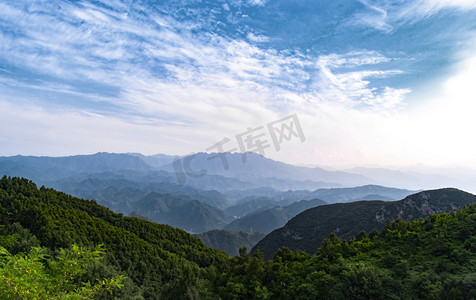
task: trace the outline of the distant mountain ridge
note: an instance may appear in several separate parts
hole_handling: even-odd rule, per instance
[[[205,170],[206,174],[195,178],[188,176],[184,173],[186,179],[185,184],[191,186],[217,190],[248,189],[263,187],[271,187],[278,190],[301,189],[314,189],[326,187],[353,186],[371,183],[372,180],[361,175],[338,171],[329,171],[319,168],[310,168],[294,166],[273,160],[248,151],[245,162],[241,153],[225,153],[229,166],[227,170],[215,153],[198,153],[190,156],[190,169],[195,170]],[[29,177],[40,185],[97,173],[123,173],[129,171],[140,173],[142,177],[158,171],[162,171],[160,178],[169,182],[179,184],[173,162],[176,158],[180,159],[181,167],[185,164],[184,157],[164,155],[160,154],[148,156],[136,153],[123,154],[107,153],[102,152],[90,155],[81,155],[61,157],[46,157],[24,156],[0,157],[0,170],[4,175]]]
[[[285,190],[298,188],[296,183],[300,182],[312,189],[327,187],[332,187],[345,185],[352,186],[367,184],[372,180],[364,176],[353,174],[348,172],[334,171],[328,171],[319,167],[314,168],[300,167],[273,160],[252,152],[248,152],[244,155],[240,153],[225,153],[221,154],[200,152],[191,156],[190,164],[191,170],[204,170],[210,175],[218,175],[237,179],[248,182],[253,182],[257,186],[271,186],[271,180],[279,181],[282,187],[276,186],[271,187]],[[171,172],[174,170],[172,164],[162,166],[162,169]],[[229,168],[226,168],[218,155],[224,155]],[[297,186],[293,188],[286,186],[291,183]]]
[[[328,203],[345,202],[349,202],[361,200],[384,200],[389,201],[398,200],[416,192],[415,191],[372,185],[363,186],[348,188],[341,188],[319,189],[311,191],[301,190],[281,192],[265,190],[257,190],[258,197],[245,194],[244,198],[239,198],[240,202],[225,209],[226,212],[233,216],[242,217],[252,212],[278,206],[287,206],[299,200],[304,200],[321,199]]]
[[[420,166],[396,169],[359,167],[338,171],[315,167],[296,166],[273,160],[248,151],[245,162],[241,153],[224,153],[230,168],[225,169],[217,153],[198,153],[190,156],[190,167],[194,170],[205,169],[207,174],[199,178],[192,178],[186,175],[186,185],[218,190],[222,192],[237,189],[241,190],[268,187],[281,191],[292,190],[312,190],[323,188],[360,186],[371,184],[421,190],[436,188],[442,186],[453,186],[476,193],[476,185],[474,181],[476,170],[460,168],[431,168]],[[48,181],[56,181],[81,175],[107,172],[132,171],[147,173],[161,170],[168,174],[173,183],[178,183],[172,163],[178,157],[183,164],[185,156],[177,156],[160,154],[152,155],[144,155],[137,153],[109,153],[101,152],[95,154],[58,157],[19,156],[0,157],[0,173],[4,175],[23,176],[30,178],[39,184],[43,184]]]
[[[155,169],[139,158],[126,154],[106,153],[102,152],[91,155],[82,155],[62,157],[47,157],[25,156],[0,157],[0,169],[4,175],[31,175],[28,177],[35,181],[57,180],[82,174],[110,172],[123,170],[136,171],[151,171]]]
[[[402,200],[393,202],[377,201],[363,201],[325,205],[312,208],[305,211],[296,216],[285,225],[269,234],[254,247],[252,251],[261,250],[266,258],[270,259],[279,248],[283,246],[295,251],[300,250],[313,254],[321,244],[324,238],[333,232],[344,239],[355,235],[362,230],[369,232],[374,229],[381,229],[385,224],[387,219],[392,220],[400,218],[407,220],[412,220],[425,217],[435,213],[449,212],[453,210],[476,202],[476,196],[466,192],[450,188],[436,190],[424,191],[408,196]]]

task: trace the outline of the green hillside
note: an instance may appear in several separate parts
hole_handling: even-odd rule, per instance
[[[375,231],[368,234],[361,232],[349,240],[343,240],[332,234],[325,240],[314,256],[301,252],[293,252],[286,248],[281,248],[271,261],[263,262],[261,253],[257,252],[254,256],[248,256],[243,250],[240,257],[235,258],[232,271],[215,276],[214,282],[215,291],[223,299],[419,299],[476,299],[476,204],[452,213],[431,215],[428,219],[406,222],[400,219],[388,224],[379,232]]]
[[[379,230],[385,226],[387,219],[391,221],[398,219],[411,220],[427,217],[432,214],[448,212],[472,203],[476,203],[476,196],[460,190],[449,188],[436,190],[424,191],[406,197],[399,201],[362,201],[318,206],[307,210],[294,217],[284,226],[272,232],[257,244],[254,249],[260,249],[266,259],[271,259],[279,248],[284,246],[294,251],[300,250],[312,254],[321,246],[323,241],[329,234],[333,233],[342,238],[349,238],[354,236],[362,230],[369,232],[375,229]]]
[[[0,181],[0,225],[7,225],[2,229],[6,235],[17,233],[23,228],[27,229],[34,235],[41,245],[50,249],[69,248],[73,243],[83,246],[93,247],[99,244],[105,245],[106,257],[94,275],[101,277],[112,274],[126,274],[129,280],[119,296],[141,295],[147,299],[154,298],[160,295],[172,298],[197,293],[200,268],[214,264],[219,265],[226,262],[227,256],[221,251],[209,248],[197,239],[183,231],[170,227],[116,214],[104,207],[100,206],[93,201],[81,200],[53,190],[44,188],[38,189],[34,183],[25,179],[3,177]]]

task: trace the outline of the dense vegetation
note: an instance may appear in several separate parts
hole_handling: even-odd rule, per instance
[[[116,297],[125,298],[135,294],[149,299],[160,295],[172,298],[187,295],[197,295],[204,290],[201,286],[202,279],[200,273],[201,269],[213,265],[218,266],[227,262],[228,258],[223,252],[207,247],[197,239],[183,231],[164,225],[156,224],[135,218],[125,217],[97,204],[93,201],[81,200],[53,190],[44,188],[37,189],[34,183],[25,179],[3,177],[0,181],[0,225],[4,225],[1,229],[3,235],[18,234],[22,239],[9,250],[12,254],[26,252],[32,247],[42,246],[54,251],[60,248],[69,248],[73,244],[90,248],[103,244],[106,252],[105,257],[96,267],[83,276],[83,282],[89,281],[94,282],[96,278],[111,277],[119,275],[127,275],[123,288],[116,292]]]
[[[349,240],[342,240],[333,234],[326,238],[314,256],[301,252],[295,253],[285,248],[280,249],[271,261],[264,261],[260,251],[251,256],[242,248],[239,256],[232,258],[217,250],[209,249],[197,239],[178,229],[116,214],[90,201],[80,200],[52,190],[43,188],[37,189],[33,183],[25,179],[5,178],[0,180],[0,213],[1,233],[4,238],[15,233],[18,238],[6,249],[13,255],[31,251],[32,247],[44,246],[53,254],[59,248],[70,248],[73,243],[90,248],[104,243],[105,258],[97,263],[79,278],[80,282],[96,282],[100,278],[110,278],[120,275],[127,276],[122,289],[113,291],[118,298],[219,299],[421,299],[476,299],[476,204],[448,214],[435,214],[425,220],[388,222],[380,232],[374,231],[369,234],[361,232]],[[112,297],[107,293],[102,293],[96,297]]]
[[[253,258],[243,252],[241,257],[236,258],[232,272],[215,276],[216,291],[225,299],[241,298],[320,299],[476,299],[476,205],[472,205],[454,214],[436,214],[427,219],[408,222],[400,220],[387,224],[381,232],[373,231],[368,235],[364,232],[349,240],[341,240],[334,233],[325,239],[322,246],[313,257],[301,251],[296,253],[284,248],[279,250],[272,261],[263,262],[259,251]]]

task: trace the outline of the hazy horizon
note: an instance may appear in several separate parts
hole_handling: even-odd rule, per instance
[[[430,174],[436,170],[446,169],[450,170],[451,169],[456,170],[458,169],[476,171],[476,168],[460,165],[440,165],[433,166],[419,163],[404,165],[380,164],[337,164],[333,165],[319,164],[306,164],[294,163],[283,160],[276,159],[262,154],[263,157],[287,164],[297,166],[311,168],[321,168],[332,171],[333,170],[341,171],[346,170],[350,170],[356,168],[372,168],[379,169],[379,168],[391,170],[403,170],[407,171],[420,172],[424,174]],[[4,155],[0,153],[0,157],[9,157],[20,156],[29,157],[27,156],[36,157],[53,157],[57,158],[61,157],[82,156],[88,156],[102,153],[113,154],[136,154],[148,156],[164,155],[174,157],[182,157],[199,153],[215,154],[224,152],[197,151],[198,152],[183,152],[187,154],[161,153],[157,153],[147,154],[139,152],[118,152],[99,151],[95,152],[75,153],[57,155],[39,155],[20,153],[12,155]],[[225,152],[227,154],[243,154],[240,152]],[[251,152],[260,155],[259,153],[250,151]]]

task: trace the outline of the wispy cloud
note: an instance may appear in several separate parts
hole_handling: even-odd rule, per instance
[[[248,96],[267,90],[274,101],[279,101],[279,93],[288,91],[301,92],[309,88],[308,83],[324,76],[345,93],[346,88],[353,86],[362,88],[369,83],[363,79],[372,76],[386,76],[392,72],[384,71],[345,72],[335,76],[330,72],[333,67],[352,67],[383,62],[388,60],[378,53],[353,53],[342,55],[331,55],[316,58],[301,54],[289,54],[270,49],[262,49],[252,43],[266,41],[267,37],[248,34],[249,43],[244,40],[235,40],[208,32],[196,34],[185,25],[169,17],[154,13],[143,16],[141,10],[130,9],[126,12],[117,12],[121,7],[115,10],[86,3],[75,5],[66,3],[54,14],[48,7],[39,8],[35,14],[3,4],[1,16],[10,28],[20,28],[20,33],[3,34],[2,38],[9,47],[3,50],[3,57],[11,63],[36,73],[52,76],[54,80],[68,79],[97,81],[120,88],[122,96],[109,100],[123,102],[128,111],[133,105],[138,113],[145,111],[141,104],[149,106],[151,101],[160,104],[161,109],[185,101],[176,97],[164,99],[161,95],[166,91],[182,89],[186,87],[196,95],[209,95],[214,91],[217,95],[211,98],[223,97],[223,93],[243,95],[241,101],[248,102]],[[129,95],[139,95],[145,92],[150,100],[142,102],[130,102]],[[355,102],[359,99],[355,87],[351,93]],[[378,90],[367,90],[366,93],[377,97]],[[367,104],[378,105],[378,101],[363,101]],[[194,96],[194,101],[204,101]],[[335,90],[330,96],[335,97]],[[321,94],[326,92],[321,88]]]
[[[366,8],[355,13],[350,21],[350,25],[361,25],[369,27],[389,33],[393,31],[397,28],[404,25],[416,23],[435,15],[442,10],[449,9],[454,9],[464,11],[471,11],[476,9],[476,2],[471,0],[415,0],[400,2],[373,0],[358,0]]]
[[[139,2],[125,3],[113,0],[92,2],[42,1],[0,3],[0,89],[4,130],[0,136],[11,145],[11,155],[18,149],[25,153],[44,138],[44,154],[53,148],[63,155],[88,143],[82,152],[107,151],[163,152],[185,154],[195,150],[200,151],[225,136],[232,136],[249,127],[258,126],[292,113],[299,113],[303,126],[309,132],[308,143],[275,155],[297,157],[302,160],[337,161],[359,158],[370,161],[382,152],[380,146],[370,146],[377,140],[386,145],[384,129],[393,130],[394,120],[399,120],[411,89],[394,84],[392,80],[412,72],[400,65],[407,53],[374,49],[372,44],[339,49],[322,47],[322,49],[291,47],[278,36],[272,36],[261,28],[252,28],[252,21],[238,26],[244,15],[272,4],[265,1],[232,1],[222,5],[218,3],[209,6],[185,5],[173,2],[159,6]],[[410,4],[396,7],[380,2],[365,1],[360,10],[350,16],[352,26],[370,27],[385,33],[395,32],[403,22],[412,22],[402,12],[412,9]],[[443,7],[472,8],[470,2],[451,3],[443,1],[434,7],[427,5],[418,13],[421,18]],[[380,154],[379,161],[394,159],[391,154]],[[227,32],[221,28],[235,25],[234,30]],[[369,150],[362,150],[364,141]],[[364,138],[355,132],[365,132]],[[318,38],[307,32],[311,39]],[[23,138],[15,141],[15,135]]]

